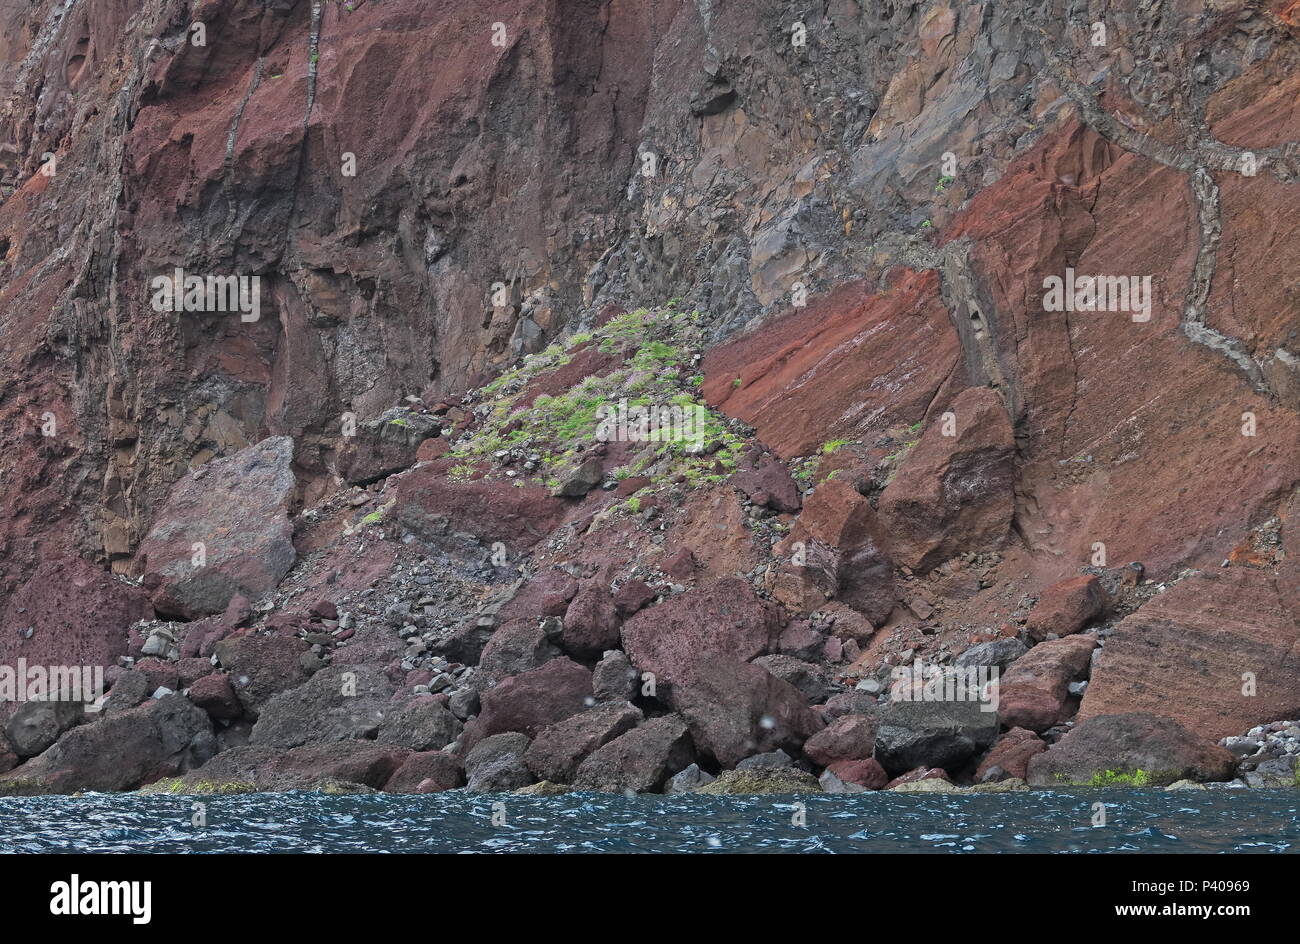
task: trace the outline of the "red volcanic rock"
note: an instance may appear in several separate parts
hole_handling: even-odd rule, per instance
[[[731,768],[749,755],[782,749],[791,754],[801,749],[805,741],[821,729],[823,722],[808,706],[804,694],[758,665],[742,663],[729,653],[701,653],[680,667],[682,674],[675,677],[669,697],[670,703],[687,722],[696,747],[703,753],[712,756],[722,767]]]
[[[1264,571],[1234,567],[1189,578],[1150,600],[1120,623],[1098,657],[1079,712],[1079,719],[1141,711],[1172,718],[1192,733],[1215,740],[1243,732],[1262,722],[1300,717],[1300,676],[1295,667],[1296,652],[1300,650],[1300,625],[1280,600],[1278,583]]]
[[[744,580],[732,577],[723,579],[687,592],[636,614],[625,622],[622,629],[623,647],[632,663],[641,671],[655,673],[657,686],[672,687],[698,657],[710,655],[724,655],[741,660],[748,660],[766,652],[773,646],[780,631],[778,616],[772,607],[760,598]]]
[[[1107,773],[1133,774],[1142,770],[1152,785],[1165,785],[1184,779],[1199,781],[1224,781],[1231,777],[1236,764],[1234,756],[1213,741],[1190,732],[1169,718],[1143,713],[1097,715],[1080,722],[1058,742],[1028,762],[1028,783],[1035,786],[1057,786],[1062,784],[1089,783],[1095,775]]]
[[[896,562],[922,572],[960,552],[985,550],[999,546],[1008,535],[1012,518],[1015,445],[1011,425],[999,395],[989,388],[971,388],[962,392],[942,415],[932,416],[930,424],[880,497],[877,510],[889,533],[889,548]],[[945,435],[950,413],[954,435]]]
[[[1090,574],[1056,582],[1044,590],[1028,616],[1026,628],[1033,638],[1041,640],[1052,634],[1063,636],[1077,632],[1090,622],[1104,614],[1109,604],[1108,595],[1098,579]]]
[[[471,533],[484,543],[503,542],[510,553],[528,549],[558,526],[570,507],[563,499],[551,496],[543,487],[532,485],[516,488],[511,480],[479,480],[453,483],[435,463],[415,468],[402,477],[392,493],[396,501],[395,513],[398,521],[417,534],[435,537],[450,529]]]
[[[71,793],[84,790],[109,792],[134,789],[159,779],[181,773],[206,761],[217,749],[208,715],[181,696],[173,694],[72,729],[42,754],[0,778],[0,795],[27,795],[35,793]]]
[[[620,639],[620,625],[613,598],[607,589],[599,582],[593,581],[579,591],[569,605],[564,617],[562,645],[565,650],[579,658],[597,658],[606,650],[618,647]]]
[[[918,767],[891,780],[886,784],[885,789],[891,789],[902,784],[911,783],[929,779],[940,779],[951,783],[952,779],[949,773],[942,768],[934,767]]]
[[[956,365],[960,347],[941,296],[936,272],[906,272],[883,293],[873,295],[863,283],[849,283],[791,313],[763,323],[762,327],[710,351],[705,359],[704,395],[713,406],[756,427],[760,438],[784,458],[807,455],[831,438],[869,439],[893,425],[919,420]]]
[[[192,618],[223,612],[235,594],[257,599],[274,589],[296,560],[288,513],[296,482],[291,468],[294,440],[284,436],[267,439],[230,457],[213,461],[176,483],[137,554],[146,567],[145,586],[152,587],[155,606],[162,612]]]
[[[402,793],[433,793],[456,789],[464,785],[465,779],[460,764],[453,755],[434,751],[410,754],[383,787],[385,792]]]
[[[629,703],[607,702],[542,729],[526,750],[525,759],[529,768],[539,779],[562,783],[571,782],[581,762],[594,751],[633,728],[642,721],[642,713]]]
[[[229,680],[229,676],[219,673],[214,673],[198,680],[190,687],[188,695],[193,703],[207,712],[210,717],[218,719],[231,719],[239,717],[243,712],[242,706]]]
[[[290,749],[248,745],[233,747],[223,751],[200,768],[181,777],[182,788],[202,783],[249,783],[261,791],[317,790],[328,781],[352,783],[375,789],[384,788],[412,755],[408,750],[390,745],[364,741],[350,741],[331,743],[313,743]]]
[[[510,600],[503,604],[498,613],[498,618],[503,622],[517,618],[537,619],[543,617],[564,615],[570,602],[579,590],[578,582],[568,574],[558,569],[549,569],[540,573],[521,587]]]
[[[685,722],[675,715],[666,715],[645,722],[609,742],[592,753],[579,766],[573,784],[580,789],[610,792],[655,792],[661,790],[668,778],[690,765],[694,756],[691,736]]]
[[[311,676],[303,664],[303,657],[311,649],[304,640],[278,635],[250,635],[224,640],[216,644],[215,653],[222,667],[228,670],[231,683],[251,719],[256,719],[261,707],[276,693],[301,685]]]
[[[686,580],[693,576],[696,566],[696,561],[693,553],[690,548],[680,548],[667,556],[660,562],[660,569],[671,578],[678,580]]]
[[[616,611],[620,616],[627,617],[647,606],[655,600],[657,593],[645,582],[637,577],[623,584],[614,595],[614,600]]]
[[[847,760],[851,761],[869,758],[873,753],[877,723],[873,717],[859,714],[845,714],[834,719],[827,727],[810,737],[803,746],[803,751],[808,758],[820,766],[829,766],[838,761]]]
[[[984,782],[986,777],[991,780],[990,771],[996,768],[1002,772],[996,779],[1016,778],[1024,780],[1027,776],[1027,767],[1031,758],[1047,750],[1047,744],[1033,732],[1023,728],[1016,727],[1002,734],[987,754],[981,761],[975,773],[975,782]]]
[[[0,665],[16,667],[21,657],[31,666],[65,666],[112,667],[128,650],[128,627],[135,621],[153,617],[153,609],[145,593],[79,558],[62,558],[41,563],[30,579],[8,599],[0,629]],[[13,704],[0,702],[0,724],[12,714]]]
[[[462,739],[462,755],[466,754],[479,740],[502,732],[521,732],[532,738],[543,729],[582,711],[594,703],[591,671],[567,658],[561,657],[549,661],[537,668],[506,679],[482,693],[482,709],[476,720],[468,726]]]
[[[877,761],[870,758],[840,760],[829,764],[826,768],[843,782],[855,784],[867,790],[881,790],[890,782],[889,776]]]
[[[538,620],[534,618],[518,618],[505,623],[494,631],[483,650],[479,662],[479,670],[492,679],[499,679],[529,671],[560,654],[558,649],[551,645]]]
[[[1035,732],[1045,731],[1062,719],[1061,715],[1069,696],[1068,685],[1086,677],[1097,639],[1091,636],[1074,635],[1041,643],[1013,663],[1001,677],[998,689],[998,718],[1007,728],[1022,727]]]
[[[747,458],[745,465],[731,479],[731,483],[747,495],[755,504],[783,513],[792,513],[799,510],[801,503],[801,495],[789,473],[782,463],[768,456],[761,456],[756,459],[752,456]]]
[[[878,625],[886,620],[895,603],[893,563],[885,550],[886,534],[868,500],[845,481],[833,479],[822,482],[808,499],[788,538],[778,544],[777,553],[794,557],[786,571],[808,582],[862,614],[870,623]]]

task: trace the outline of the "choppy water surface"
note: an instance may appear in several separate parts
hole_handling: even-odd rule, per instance
[[[1005,853],[1010,852],[1300,852],[1300,791],[1172,792],[1131,790],[996,794],[959,796],[876,794],[792,797],[628,797],[599,794],[576,794],[547,798],[476,794],[329,796],[303,793],[205,798],[206,829],[192,826],[194,798],[100,794],[76,798],[0,799],[0,852],[655,852]],[[1106,803],[1107,826],[1092,826],[1093,803]],[[806,806],[806,826],[792,825],[799,801]]]

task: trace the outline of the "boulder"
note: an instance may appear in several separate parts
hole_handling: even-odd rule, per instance
[[[1096,576],[1083,575],[1054,583],[1044,589],[1028,616],[1025,628],[1033,638],[1041,641],[1050,635],[1063,636],[1076,633],[1093,620],[1103,615],[1109,606],[1109,596]]]
[[[989,752],[980,762],[974,778],[977,783],[1014,778],[1025,780],[1030,759],[1046,750],[1048,745],[1032,731],[1024,728],[1013,728],[1000,736]]]
[[[580,589],[569,605],[564,617],[562,640],[563,649],[577,658],[596,658],[607,650],[618,647],[620,640],[620,624],[613,599],[607,589],[599,583],[593,582]]]
[[[760,666],[742,662],[732,656],[703,654],[683,666],[686,671],[673,686],[669,699],[675,710],[686,720],[697,748],[724,767],[733,767],[749,755],[783,748],[792,753],[799,751],[805,741],[822,727],[821,719],[809,709],[802,693]]]
[[[1153,598],[1118,624],[1093,666],[1090,683],[1079,710],[1079,720],[1110,714],[1142,712],[1173,718],[1190,731],[1217,740],[1280,718],[1300,718],[1300,671],[1296,671],[1296,653],[1300,651],[1300,624],[1279,597],[1280,586],[1268,573],[1248,567],[1231,567],[1188,578]]]
[[[529,671],[558,656],[560,651],[550,643],[544,630],[536,618],[518,618],[505,623],[494,632],[483,649],[478,668],[490,679],[499,679]]]
[[[5,734],[12,751],[19,757],[24,758],[39,755],[55,743],[64,732],[82,722],[84,715],[84,705],[80,702],[56,701],[23,701],[5,726]]]
[[[465,756],[464,768],[468,779],[467,789],[473,792],[505,792],[529,785],[534,781],[525,759],[530,740],[527,735],[517,732],[507,732],[483,738]]]
[[[1011,664],[1023,656],[1029,651],[1027,646],[1016,637],[996,639],[970,647],[955,658],[954,665],[960,668],[981,667],[994,667],[1004,672]]]
[[[664,789],[664,794],[681,794],[693,792],[713,781],[716,777],[704,771],[695,762],[690,765],[669,779]]]
[[[889,532],[889,550],[897,563],[922,573],[960,552],[980,551],[998,548],[1008,536],[1014,511],[1015,443],[1011,424],[998,392],[986,387],[971,387],[959,394],[946,412],[952,414],[953,435],[947,435],[945,418],[937,414],[904,461],[895,478],[881,493],[876,510]]]
[[[373,738],[388,712],[393,686],[381,669],[370,666],[330,666],[315,674],[307,683],[274,696],[263,705],[252,731],[250,743],[256,746],[291,748],[310,742],[351,740]]]
[[[229,671],[231,683],[249,718],[255,720],[262,706],[277,693],[299,686],[311,676],[302,659],[310,650],[310,646],[303,640],[293,637],[277,635],[249,635],[223,640],[215,645],[215,653],[221,666]]]
[[[195,681],[189,690],[189,699],[213,718],[226,720],[240,717],[243,713],[243,708],[228,676],[221,673],[213,673]]]
[[[1126,713],[1091,717],[1079,722],[1072,730],[1047,750],[1029,760],[1027,781],[1030,785],[1047,787],[1065,784],[1087,784],[1108,774],[1135,775],[1141,770],[1145,784],[1161,786],[1185,779],[1197,781],[1225,781],[1231,778],[1236,762],[1231,753],[1211,740],[1191,732],[1171,719],[1147,713]]]
[[[610,741],[635,727],[642,719],[641,711],[628,703],[606,702],[544,728],[531,743],[525,758],[530,770],[540,779],[569,784],[573,779],[579,765],[590,754]]]
[[[884,623],[895,605],[894,564],[886,550],[886,533],[869,502],[847,482],[840,479],[830,479],[820,483],[805,504],[788,537],[777,546],[777,553],[793,558],[786,569],[789,574],[811,584],[828,597],[833,597],[859,613],[874,626]]]
[[[457,789],[463,785],[465,780],[461,766],[453,755],[436,751],[412,753],[384,785],[385,792],[400,793],[433,793]]]
[[[615,738],[589,755],[578,768],[573,784],[580,789],[608,792],[658,792],[669,778],[693,762],[694,752],[690,734],[684,720],[674,715],[668,715],[650,720]]]
[[[172,694],[70,730],[42,754],[0,778],[0,795],[66,794],[81,791],[115,792],[134,789],[161,778],[175,775],[205,762],[217,749],[209,716],[180,695]]]
[[[1007,728],[1021,727],[1041,733],[1064,719],[1063,714],[1070,696],[1069,684],[1086,677],[1091,664],[1091,654],[1098,644],[1095,636],[1073,635],[1040,643],[1013,664],[1000,680],[999,689],[998,717]]]
[[[613,650],[606,652],[593,671],[593,691],[596,698],[602,701],[627,701],[634,697],[638,688],[639,674],[621,650]]]
[[[988,704],[972,700],[954,701],[890,701],[881,717],[876,732],[875,757],[888,772],[895,775],[920,767],[961,768],[974,756],[992,744],[998,732],[998,719],[995,712],[982,710]]]
[[[638,578],[634,578],[625,582],[614,594],[614,602],[616,611],[618,615],[625,618],[642,609],[654,601],[657,595],[653,589],[644,581]]]
[[[224,750],[201,767],[184,775],[174,785],[169,783],[167,792],[186,793],[217,793],[257,791],[319,790],[338,792],[338,785],[345,784],[376,790],[384,787],[405,764],[411,752],[395,746],[364,741],[307,744],[291,749],[246,745]]]
[[[801,505],[801,496],[798,488],[783,464],[770,456],[762,456],[757,458],[747,457],[741,469],[732,476],[730,483],[748,496],[754,504],[771,509],[779,513],[793,513],[798,511]]]
[[[482,710],[474,723],[467,728],[463,741],[466,751],[477,740],[503,732],[523,732],[531,738],[547,726],[579,713],[594,703],[591,672],[573,661],[560,656],[537,668],[505,679],[481,694]]]
[[[820,666],[786,655],[776,654],[756,658],[753,663],[762,667],[778,678],[788,683],[800,691],[809,703],[823,703],[831,693],[824,670]]]
[[[437,698],[425,696],[411,699],[400,707],[388,712],[379,726],[376,737],[378,742],[397,745],[418,752],[439,751],[456,740],[460,736],[463,725]]]
[[[882,790],[890,779],[883,767],[873,758],[840,759],[826,767],[841,783],[854,785],[866,790]]]
[[[860,714],[846,714],[836,718],[806,741],[803,748],[804,754],[817,765],[825,767],[842,760],[859,760],[871,757],[874,749],[876,733],[876,718]]]
[[[163,507],[156,512],[154,526],[136,552],[145,569],[145,586],[151,588],[157,610],[191,619],[223,612],[236,593],[256,600],[274,589],[296,561],[289,511],[296,483],[292,470],[293,438],[279,435],[252,445],[231,456],[206,463],[176,483]],[[196,545],[201,545],[203,560],[195,564]]]
[[[146,700],[157,687],[144,672],[129,670],[121,674],[113,683],[109,691],[109,697],[102,709],[105,716],[138,706]]]
[[[153,618],[153,608],[144,590],[118,579],[80,558],[68,557],[45,560],[36,567],[29,579],[5,600],[4,618],[0,625],[0,666],[17,667],[21,658],[30,666],[79,666],[108,668],[116,665],[117,659],[129,652],[128,629],[137,620]],[[0,701],[0,722],[4,721],[16,710],[14,701]]]
[[[701,655],[723,655],[746,661],[767,652],[774,644],[780,632],[780,622],[773,607],[760,599],[747,582],[738,578],[725,578],[682,594],[652,608],[641,611],[626,621],[621,632],[624,648],[631,662],[641,671],[654,673],[660,694],[673,685]]]

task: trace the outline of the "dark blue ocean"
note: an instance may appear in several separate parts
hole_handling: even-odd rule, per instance
[[[549,798],[455,792],[427,796],[375,795],[264,794],[202,798],[126,795],[0,799],[0,852],[500,853],[504,852],[735,853],[1280,853],[1300,851],[1300,790],[1218,791],[1088,790],[951,796],[878,793],[792,797],[625,796],[579,793]],[[1105,825],[1093,825],[1096,802],[1105,803]]]

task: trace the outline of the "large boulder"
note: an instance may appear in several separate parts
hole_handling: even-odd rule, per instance
[[[153,617],[153,608],[145,591],[116,578],[80,558],[68,557],[44,561],[36,567],[30,578],[8,598],[0,628],[0,665],[16,667],[22,658],[28,666],[111,667],[129,650],[128,629],[133,622]],[[9,717],[17,707],[13,701],[0,701],[0,723]]]
[[[24,758],[39,755],[56,742],[59,736],[82,721],[84,714],[84,705],[80,702],[58,701],[26,701],[21,704],[5,726],[4,732],[13,751],[19,757]]]
[[[400,524],[426,539],[437,539],[451,530],[474,534],[485,543],[503,542],[511,552],[527,549],[559,526],[570,507],[564,499],[551,496],[545,488],[533,485],[514,486],[518,483],[505,479],[482,479],[470,481],[453,481],[434,463],[417,467],[402,476],[392,494],[396,502],[393,515]]]
[[[465,782],[464,774],[460,764],[452,754],[434,751],[411,754],[384,785],[385,792],[402,793],[434,793],[460,788]]]
[[[975,773],[975,781],[982,782],[1014,778],[1026,780],[1029,760],[1047,749],[1047,744],[1032,731],[1022,728],[1013,728],[1001,735],[988,753],[981,761]]]
[[[1172,718],[1190,730],[1215,740],[1279,719],[1300,717],[1300,672],[1295,661],[1300,648],[1300,623],[1287,609],[1279,595],[1279,585],[1267,573],[1247,567],[1234,567],[1188,578],[1156,597],[1119,623],[1097,659],[1078,716],[1082,719],[1118,713],[1146,712]]]
[[[1026,629],[1034,639],[1043,640],[1050,635],[1063,636],[1077,632],[1090,622],[1104,614],[1110,603],[1108,594],[1096,576],[1082,575],[1052,584],[1043,590],[1026,620]]]
[[[579,590],[568,607],[564,617],[562,637],[562,645],[566,651],[578,658],[597,658],[605,651],[618,647],[620,640],[620,623],[613,598],[607,588],[597,582],[591,582]]]
[[[685,722],[677,716],[667,715],[648,721],[612,740],[589,755],[578,768],[574,782],[577,788],[607,792],[656,792],[661,790],[668,779],[692,763],[694,754],[691,737]]]
[[[1028,647],[1016,637],[1004,637],[975,645],[962,652],[954,661],[954,665],[959,668],[984,667],[995,667],[1000,671],[1004,671],[1028,651]]]
[[[433,697],[426,696],[412,699],[400,707],[387,713],[378,729],[376,738],[379,742],[397,745],[419,752],[427,752],[440,750],[455,741],[462,731],[462,724],[447,707]]]
[[[778,678],[793,686],[801,692],[806,700],[812,703],[823,703],[831,693],[825,671],[818,665],[798,659],[788,655],[776,654],[759,657],[753,660],[754,664],[762,667]]]
[[[642,719],[642,712],[627,702],[606,702],[544,728],[532,742],[526,754],[527,765],[539,779],[560,783],[571,782],[580,763],[590,754],[610,741],[635,727]]]
[[[951,428],[942,415],[936,415],[879,499],[877,509],[890,534],[889,548],[896,562],[922,573],[959,552],[987,550],[999,546],[1009,534],[1014,508],[1015,445],[1012,426],[998,392],[986,387],[972,387],[959,394],[949,408]]]
[[[411,755],[408,750],[392,745],[364,742],[311,743],[290,749],[248,745],[233,747],[222,752],[201,767],[182,776],[177,783],[167,783],[167,792],[224,793],[250,790],[271,791],[336,789],[336,784],[353,784],[363,788],[379,789],[385,786]]]
[[[1086,678],[1091,662],[1091,656],[1098,643],[1095,637],[1087,635],[1072,635],[1040,643],[1012,664],[1000,680],[998,717],[1007,728],[1022,727],[1035,732],[1043,732],[1061,720],[1069,697],[1069,684]]]
[[[859,760],[871,757],[874,749],[877,724],[875,717],[859,714],[846,714],[836,718],[825,728],[808,739],[803,748],[805,755],[817,765],[825,767],[842,760]]]
[[[895,604],[894,563],[886,551],[887,535],[869,501],[843,479],[829,479],[822,482],[807,500],[788,537],[777,546],[777,553],[792,558],[782,571],[788,577],[807,584],[826,597],[838,599],[863,616],[874,626],[884,623]],[[802,594],[806,601],[815,601],[819,596]]]
[[[890,774],[897,775],[919,767],[939,767],[950,770],[959,770],[978,753],[992,744],[998,732],[998,717],[987,703],[974,700],[937,701],[921,700],[896,700],[889,703],[882,714],[876,732],[875,757]]]
[[[488,679],[499,679],[523,673],[535,668],[560,654],[558,649],[550,643],[547,636],[538,619],[525,617],[510,620],[495,630],[484,647],[479,662],[479,669]]]
[[[685,671],[673,685],[669,700],[675,710],[686,720],[696,747],[724,767],[733,767],[748,756],[781,748],[792,754],[800,750],[807,739],[821,729],[823,722],[808,706],[804,694],[758,665],[742,662],[727,654],[702,654],[684,666]]]
[[[332,666],[322,670],[301,686],[278,694],[265,703],[252,730],[250,744],[290,749],[309,742],[334,741],[373,738],[385,719],[393,691],[392,684],[381,670],[375,667],[359,665],[355,666]]]
[[[522,732],[532,737],[549,725],[554,724],[580,712],[594,704],[591,671],[563,656],[549,661],[537,668],[505,679],[481,694],[482,708],[478,717],[467,729],[462,742],[463,749],[468,750],[479,740],[502,732]]]
[[[1029,760],[1027,781],[1034,786],[1053,786],[1102,782],[1112,774],[1136,776],[1140,770],[1143,781],[1152,785],[1167,785],[1179,780],[1224,781],[1231,778],[1236,761],[1230,752],[1207,738],[1194,734],[1173,720],[1147,713],[1127,713],[1093,717],[1081,722],[1045,752]]]
[[[151,588],[155,605],[160,612],[192,619],[223,612],[236,593],[255,601],[274,589],[296,561],[289,511],[296,484],[292,469],[293,439],[280,435],[247,447],[234,455],[205,464],[177,482],[164,506],[155,514],[155,524],[139,548],[138,557],[145,565],[145,586]],[[202,553],[201,561],[196,565],[196,553]]]
[[[309,643],[295,637],[276,635],[249,635],[220,641],[216,644],[215,654],[221,666],[229,671],[231,684],[250,719],[256,719],[262,706],[276,694],[299,686],[311,676],[304,662],[304,657],[310,650]]]
[[[0,795],[26,795],[83,791],[115,792],[134,789],[164,777],[173,776],[202,764],[216,752],[216,742],[208,715],[180,695],[172,694],[68,731],[50,749],[0,778]]]
[[[529,736],[518,732],[506,732],[484,738],[465,754],[464,767],[468,780],[467,789],[473,792],[506,792],[530,785],[534,780],[525,759],[530,742]]]
[[[654,673],[661,694],[684,676],[699,656],[724,655],[746,661],[763,654],[773,647],[781,629],[781,622],[773,607],[761,599],[745,581],[738,578],[724,578],[637,613],[625,622],[622,629],[624,648],[633,665],[641,671]]]

